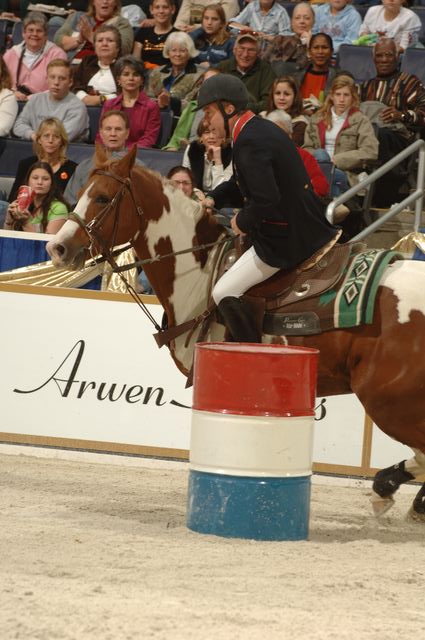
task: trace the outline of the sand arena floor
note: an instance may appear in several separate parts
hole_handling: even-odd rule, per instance
[[[204,640],[400,640],[425,637],[424,589],[425,585],[425,524],[406,522],[404,518],[414,495],[407,489],[399,495],[395,506],[380,522],[372,517],[368,500],[369,488],[313,484],[309,541],[272,543],[227,539],[196,534],[185,528],[185,511],[187,471],[40,458],[0,453],[0,545],[2,560],[0,570],[0,639],[51,640],[138,640],[143,639]]]

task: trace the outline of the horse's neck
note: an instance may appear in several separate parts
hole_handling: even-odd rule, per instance
[[[224,230],[212,220],[204,215],[201,205],[195,201],[191,201],[178,190],[165,184],[164,191],[168,198],[170,206],[168,211],[165,207],[160,219],[149,221],[144,234],[147,245],[147,250],[150,257],[172,253],[176,254],[191,248],[195,249],[162,261],[155,262],[146,267],[146,273],[162,305],[167,313],[170,324],[179,324],[198,315],[207,307],[217,267],[218,257],[223,245],[196,250],[199,245],[215,242]]]

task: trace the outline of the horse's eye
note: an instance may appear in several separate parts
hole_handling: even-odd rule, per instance
[[[96,204],[103,205],[104,205],[108,204],[110,200],[109,199],[107,196],[103,195],[98,195],[95,200]]]

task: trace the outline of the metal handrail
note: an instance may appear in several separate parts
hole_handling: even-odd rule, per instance
[[[335,210],[338,205],[342,204],[373,183],[401,162],[418,151],[419,153],[418,161],[416,190],[410,194],[400,202],[393,205],[380,219],[373,222],[362,231],[350,240],[357,241],[363,239],[412,203],[415,202],[414,231],[418,231],[421,223],[424,194],[425,166],[425,140],[417,140],[360,182],[339,196],[328,205],[326,212],[326,217],[333,224]]]

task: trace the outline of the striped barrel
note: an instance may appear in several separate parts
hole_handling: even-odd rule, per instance
[[[300,347],[237,343],[198,343],[195,352],[193,401],[187,519],[188,528],[197,532],[221,536],[265,540],[300,540],[308,537],[315,395],[318,355],[318,350]]]

